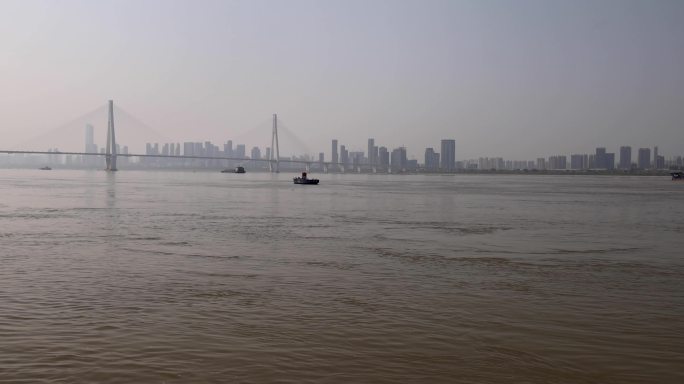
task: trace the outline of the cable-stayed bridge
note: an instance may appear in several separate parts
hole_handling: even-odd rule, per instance
[[[0,153],[7,154],[52,155],[71,155],[87,157],[105,157],[105,170],[112,172],[119,170],[118,158],[156,158],[180,160],[184,159],[193,160],[214,160],[238,163],[242,162],[257,163],[265,163],[271,172],[279,172],[281,163],[298,166],[304,170],[309,171],[312,165],[316,165],[322,171],[346,171],[342,163],[328,162],[323,162],[315,160],[308,160],[281,158],[278,133],[278,119],[276,114],[273,115],[271,135],[271,147],[267,158],[250,158],[230,156],[211,156],[188,154],[179,155],[165,154],[120,153],[117,149],[114,109],[114,104],[111,99],[107,105],[108,122],[107,127],[107,142],[104,152],[96,152],[62,151],[56,150],[46,151],[15,149],[16,150],[0,149]],[[100,112],[102,108],[98,108],[87,115],[93,115]],[[289,132],[295,141],[302,142]],[[133,118],[128,114],[127,118]],[[57,132],[50,132],[54,135]],[[362,171],[359,167],[357,171]]]

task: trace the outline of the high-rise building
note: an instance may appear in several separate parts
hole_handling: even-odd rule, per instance
[[[624,170],[628,170],[631,169],[632,156],[631,153],[631,146],[621,146],[620,149],[619,168]]]
[[[98,153],[98,148],[94,141],[94,128],[91,124],[87,124],[85,128],[85,153]],[[97,165],[98,160],[96,156],[84,156],[84,160],[85,164],[93,166]]]
[[[615,168],[615,153],[606,153],[604,156],[604,168],[608,170],[614,170]]]
[[[196,142],[194,143],[193,144],[194,148],[193,150],[194,156],[205,156],[205,150],[202,143],[200,142]]]
[[[261,159],[261,152],[260,148],[255,146],[255,147],[252,148],[251,153],[251,159]]]
[[[368,139],[367,152],[368,164],[372,165],[376,165],[376,160],[374,156],[374,149],[375,147],[374,142],[374,138],[370,138]]]
[[[232,157],[233,155],[233,144],[232,140],[228,140],[224,145],[224,155],[227,157]]]
[[[195,155],[194,152],[194,143],[190,142],[184,142],[183,145],[183,155],[186,156],[191,156]]]
[[[350,151],[348,155],[349,159],[350,159],[353,166],[356,170],[363,162],[364,154],[362,151]]]
[[[389,168],[389,153],[387,148],[383,146],[378,148],[378,162],[380,166],[387,168]]]
[[[584,158],[585,156],[581,154],[572,154],[571,157],[571,163],[570,168],[574,170],[578,170],[585,169],[586,165],[585,163],[584,165]]]
[[[604,147],[598,147],[597,149],[596,147],[595,158],[595,168],[602,169],[608,168],[606,166],[606,148]]]
[[[425,169],[430,169],[431,167],[434,153],[435,153],[433,148],[429,147],[425,149],[425,154],[424,165]]]
[[[451,172],[455,171],[455,140],[451,139],[442,139],[441,142],[441,162],[440,167],[443,172]]]
[[[537,158],[536,165],[536,169],[541,170],[545,170],[546,168],[546,159],[544,158]]]
[[[244,159],[246,156],[246,148],[244,144],[238,144],[236,147],[235,153],[235,157],[239,158],[240,159]]]
[[[393,150],[391,154],[391,168],[392,172],[401,172],[405,171],[407,167],[407,163],[406,148],[404,147],[400,147]]]
[[[337,163],[341,161],[339,161],[338,150],[338,141],[337,139],[333,139],[332,142],[332,146],[331,159],[332,163]]]
[[[83,152],[90,153],[97,153],[97,148],[94,142],[94,128],[91,124],[87,124],[85,128],[85,151]]]
[[[339,163],[341,163],[343,168],[345,169],[348,167],[349,163],[349,155],[347,150],[345,146],[341,144],[340,149]],[[334,140],[334,144],[336,145],[338,140]],[[333,161],[333,163],[339,162],[337,161]],[[335,151],[335,155],[337,154]]]
[[[429,171],[435,171],[439,169],[440,160],[440,154],[435,152],[433,148],[426,148],[425,153],[425,169]]]
[[[653,161],[652,163],[654,168],[657,168],[657,160],[659,155],[658,150],[658,146],[654,146],[653,155]]]
[[[639,148],[638,153],[638,168],[643,169],[649,169],[651,166],[651,152],[649,148]]]
[[[551,156],[548,160],[548,169],[555,170],[563,170],[567,169],[567,157],[565,156]]]

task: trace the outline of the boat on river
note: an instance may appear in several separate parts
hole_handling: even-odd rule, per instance
[[[671,172],[672,180],[684,180],[684,172],[680,171],[678,172]]]
[[[237,167],[236,167],[232,170],[227,168],[220,171],[222,173],[238,173],[242,174],[246,173],[245,167],[239,166]]]
[[[44,166],[44,167],[39,168],[39,170],[52,170],[52,168],[48,166]]]
[[[308,178],[307,174],[306,172],[302,172],[302,176],[293,178],[293,180],[294,184],[311,185],[316,185],[320,182],[319,181],[318,179],[314,179]]]

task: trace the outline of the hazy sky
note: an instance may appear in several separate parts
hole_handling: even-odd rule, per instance
[[[274,111],[314,153],[323,150],[330,159],[330,139],[336,138],[351,149],[365,149],[368,136],[390,148],[406,144],[410,157],[422,158],[425,146],[439,147],[440,138],[456,138],[458,159],[485,156],[525,159],[556,154],[585,153],[600,145],[617,152],[619,145],[659,146],[666,155],[684,154],[684,0],[496,1],[290,1],[0,1],[0,148],[14,147],[101,106],[109,99],[166,137],[178,141],[212,141],[217,145],[246,131],[263,132],[247,145],[270,145],[269,119]],[[122,128],[119,140],[137,148],[135,133]],[[98,144],[104,144],[105,117],[94,122]],[[82,149],[83,138],[80,125],[73,149]]]

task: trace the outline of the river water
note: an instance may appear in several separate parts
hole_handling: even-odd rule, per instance
[[[290,174],[121,171],[115,174],[80,171],[0,170],[0,382],[177,383],[263,382],[300,383],[680,383],[684,381],[684,184],[660,177],[459,175],[455,176],[319,175],[320,186],[293,186]]]

